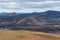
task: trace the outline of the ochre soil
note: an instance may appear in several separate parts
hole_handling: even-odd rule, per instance
[[[0,40],[60,40],[60,35],[47,33],[41,32],[36,32],[23,30],[17,30],[19,31],[15,30],[11,31],[12,30],[0,30]]]

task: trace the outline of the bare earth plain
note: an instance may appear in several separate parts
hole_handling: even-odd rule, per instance
[[[36,32],[24,30],[17,30],[19,31],[15,30],[11,31],[13,30],[0,30],[0,40],[60,40],[60,35],[47,33],[41,32]]]

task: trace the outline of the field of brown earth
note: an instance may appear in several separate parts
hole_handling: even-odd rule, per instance
[[[11,31],[13,30],[0,30],[0,40],[60,40],[60,35],[47,33],[41,32],[36,32],[24,30],[17,30],[19,31],[15,30]]]

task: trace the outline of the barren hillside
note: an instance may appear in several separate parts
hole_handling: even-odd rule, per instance
[[[9,31],[7,30],[3,31],[5,30],[0,30],[0,40],[60,40],[60,35],[52,34],[40,32],[36,32],[30,31],[22,30],[16,31],[18,30],[14,31]]]

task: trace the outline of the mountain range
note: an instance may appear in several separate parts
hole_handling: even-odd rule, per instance
[[[50,10],[43,12],[39,12],[27,13],[23,14],[25,13],[14,13],[16,12],[10,13],[6,13],[2,12],[0,15],[0,28],[6,29],[4,28],[13,29],[20,29],[22,26],[22,29],[25,29],[30,30],[28,29],[32,30],[43,31],[47,31],[48,29],[48,32],[54,32],[54,34],[56,30],[56,32],[60,32],[60,11],[55,11]],[[24,28],[27,26],[28,26],[28,28]],[[31,26],[32,28],[30,28]],[[34,27],[32,27],[32,26],[33,26]]]
[[[5,25],[10,24],[14,24],[19,25],[17,24],[22,25],[43,25],[49,23],[47,22],[55,24],[55,21],[58,25],[59,24],[60,16],[60,12],[58,11],[52,11],[50,10],[45,12],[42,12],[38,13],[40,12],[27,13],[23,14],[25,13],[20,14],[18,13],[1,13],[0,16],[0,27],[2,23],[2,25]]]

